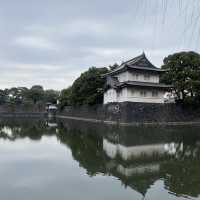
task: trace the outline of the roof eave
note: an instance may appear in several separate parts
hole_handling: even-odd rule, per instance
[[[160,84],[156,85],[150,85],[146,84],[148,85],[138,84],[140,83],[136,84],[133,84],[125,82],[125,83],[119,85],[117,86],[121,88],[125,87],[129,87],[127,86],[131,87],[129,86],[134,87],[140,87],[155,88],[170,89],[174,88],[173,87],[172,85],[158,85]]]
[[[165,70],[157,68],[156,69],[152,68],[147,68],[135,67],[131,66],[128,66],[124,67],[118,70],[109,72],[105,74],[102,75],[102,78],[105,78],[106,76],[118,74],[126,70],[126,69],[129,70],[136,70],[145,71],[149,71],[161,73],[168,71],[169,70]]]

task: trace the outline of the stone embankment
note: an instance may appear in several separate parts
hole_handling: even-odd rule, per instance
[[[161,104],[139,103],[134,103],[127,102],[123,103],[111,103],[106,105],[84,106],[73,107],[69,106],[65,107],[62,111],[57,114],[57,117],[77,120],[81,120],[95,122],[97,123],[102,122],[110,124],[117,124],[126,125],[135,124],[133,125],[144,124],[148,125],[155,124],[178,125],[191,124],[189,125],[196,124],[200,124],[200,108],[193,108],[185,107],[181,105],[171,104]]]

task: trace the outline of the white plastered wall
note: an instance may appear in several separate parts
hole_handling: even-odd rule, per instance
[[[117,102],[117,94],[116,90],[111,88],[112,89],[108,89],[105,93],[104,91],[104,104],[113,102]]]
[[[117,75],[114,76],[117,77],[119,82],[134,81],[144,82],[159,83],[159,75],[157,74],[148,74],[148,76],[146,76],[147,74],[145,76],[145,73],[133,72],[125,71],[127,72],[123,72]]]
[[[164,97],[165,91],[163,90],[156,90],[157,91],[157,95],[155,96],[152,95],[153,91],[156,91],[153,89],[146,89],[130,88],[126,88],[127,90],[127,101],[132,102],[136,102],[153,103],[164,103]],[[145,96],[142,96],[141,93],[143,91],[145,92]]]
[[[104,94],[104,104],[114,102],[132,102],[151,103],[164,103],[164,97],[165,91],[163,90],[156,90],[157,91],[157,95],[155,96],[153,96],[152,92],[155,91],[155,89],[147,89],[129,88],[122,88],[121,90],[117,92],[115,89],[111,89],[107,90]],[[145,91],[145,95],[143,95],[142,96],[141,91]]]

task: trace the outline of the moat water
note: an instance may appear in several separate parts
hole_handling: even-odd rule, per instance
[[[76,121],[49,121],[36,119],[32,120],[8,119],[0,120],[0,199],[5,200],[67,200],[134,200],[169,200],[200,199],[200,127],[196,126],[174,127],[120,127]]]

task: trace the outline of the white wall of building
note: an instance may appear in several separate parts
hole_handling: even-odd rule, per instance
[[[165,91],[160,90],[148,89],[129,88],[122,88],[121,90],[117,92],[116,90],[112,89],[107,90],[104,94],[104,104],[114,102],[135,102],[154,103],[164,103],[164,97]]]
[[[124,72],[123,72],[119,74],[115,75],[115,77],[117,77],[119,82],[124,82],[128,81],[128,71]]]
[[[125,71],[127,72],[123,72],[115,76],[116,77],[118,78],[119,82],[132,81],[147,82],[155,83],[159,83],[159,75],[157,74],[150,74],[138,72],[133,72]]]
[[[104,92],[104,104],[113,102],[117,102],[117,93],[115,89],[110,89]]]
[[[152,89],[146,89],[130,88],[124,88],[127,89],[127,101],[132,102],[136,102],[153,103],[164,103],[164,97],[165,91]]]

